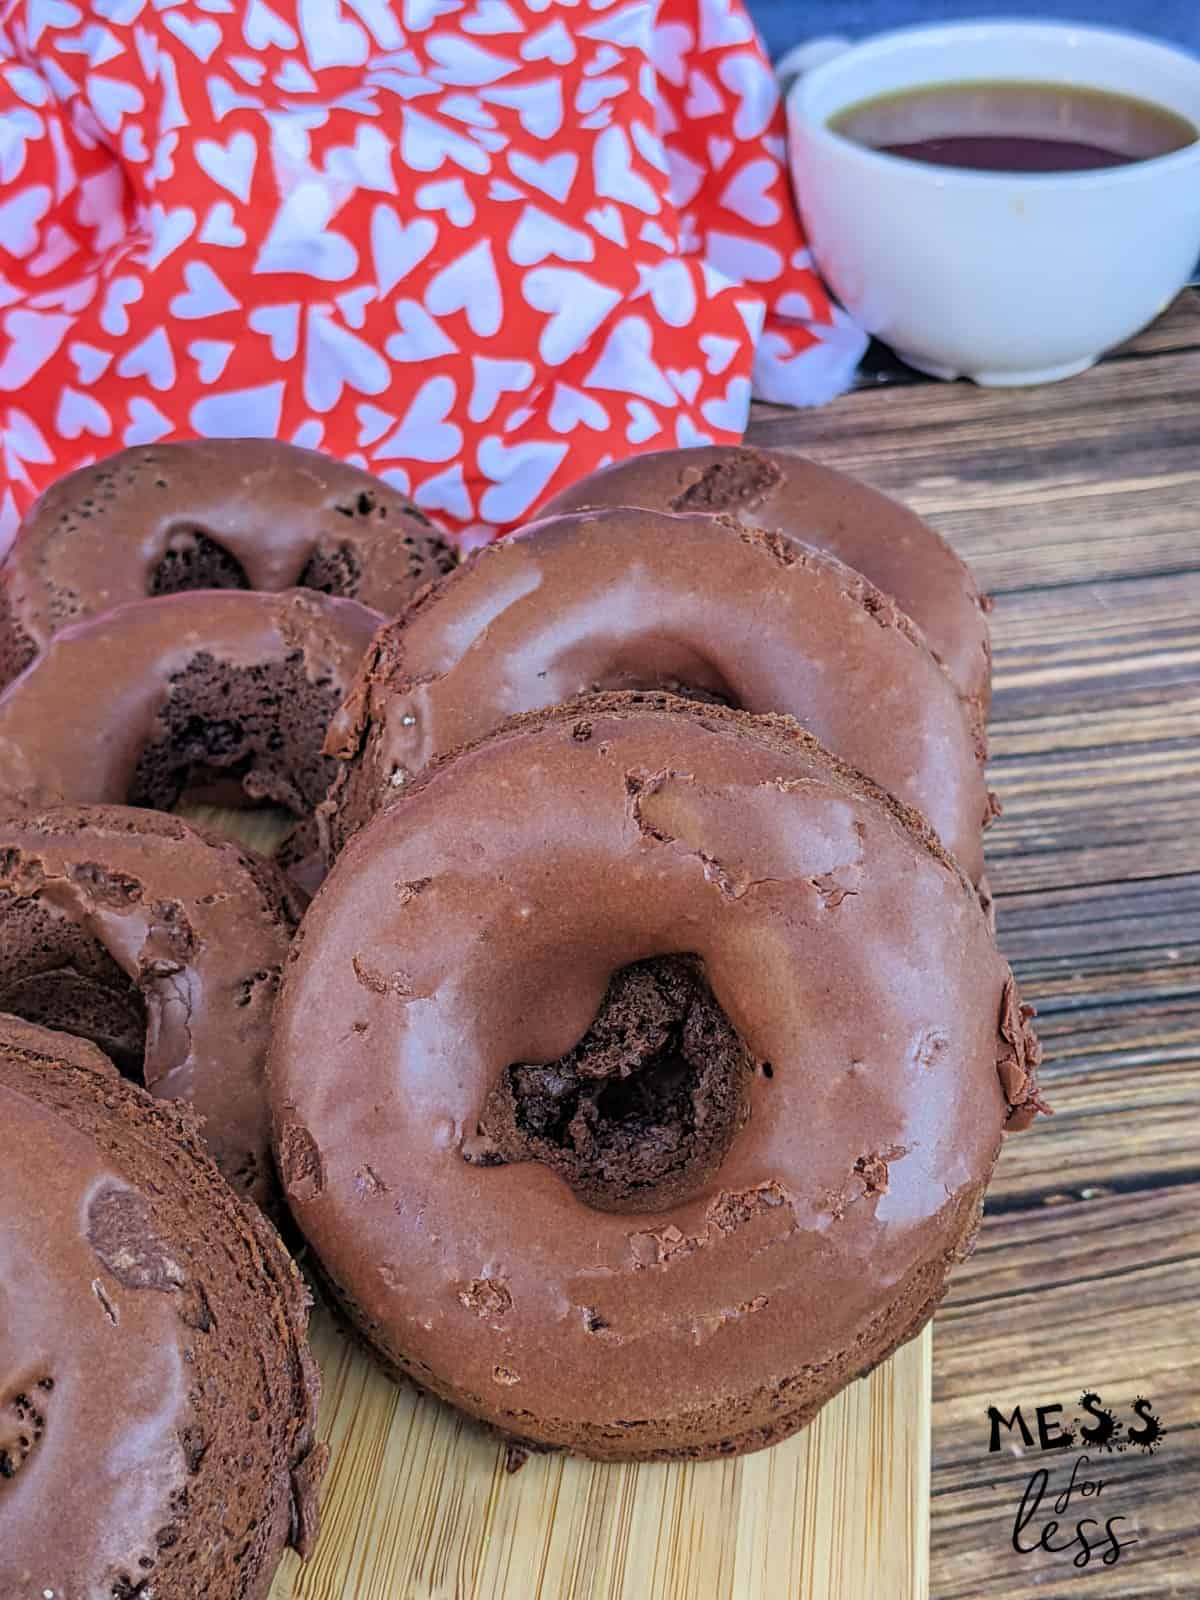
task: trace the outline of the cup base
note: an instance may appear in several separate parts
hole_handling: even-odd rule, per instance
[[[1088,356],[1062,365],[1024,371],[1010,371],[1006,370],[966,372],[929,362],[896,349],[896,356],[907,365],[929,376],[945,381],[953,381],[963,377],[982,387],[1017,387],[1038,385],[1055,382],[1078,375],[1092,367],[1100,357],[1097,355]]]

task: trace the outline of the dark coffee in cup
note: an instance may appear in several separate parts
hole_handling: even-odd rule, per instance
[[[929,84],[858,102],[829,119],[829,128],[843,137],[883,153],[933,165],[1006,173],[1059,173],[1116,167],[1151,159],[1185,148],[1200,138],[1200,131],[1188,120],[1150,101],[1064,83],[1025,81],[974,81]]]

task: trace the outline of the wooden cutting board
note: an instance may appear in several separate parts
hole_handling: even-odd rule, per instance
[[[825,1407],[809,1428],[774,1448],[732,1460],[682,1464],[601,1464],[567,1456],[533,1456],[517,1474],[505,1473],[505,1448],[486,1432],[435,1399],[391,1382],[317,1309],[311,1335],[325,1384],[319,1431],[334,1453],[323,1496],[322,1532],[314,1557],[305,1567],[289,1554],[274,1583],[269,1600],[928,1600],[931,1329]],[[282,832],[273,814],[195,807],[187,815],[269,853]]]
[[[603,1464],[561,1456],[533,1456],[516,1475],[505,1474],[505,1450],[496,1440],[434,1398],[392,1383],[335,1328],[327,1312],[315,1314],[312,1337],[326,1386],[320,1427],[334,1454],[323,1497],[323,1531],[307,1568],[288,1555],[271,1592],[271,1600],[927,1600],[931,1330],[827,1406],[808,1429],[776,1447],[734,1460],[664,1465]]]

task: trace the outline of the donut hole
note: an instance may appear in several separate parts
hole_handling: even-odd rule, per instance
[[[668,680],[654,685],[638,685],[639,688],[669,693],[679,698],[691,700],[698,703],[718,705],[731,709],[738,710],[742,708],[728,688],[721,691],[705,689],[697,685],[680,682],[676,680]]]
[[[235,668],[202,651],[169,680],[167,699],[157,715],[161,735],[147,743],[140,752],[125,802],[164,811],[195,808],[197,804],[273,805],[302,822],[283,843],[280,858],[285,864],[302,860],[316,849],[312,813],[331,781],[337,763],[322,754],[323,733],[341,700],[338,688],[328,677],[308,678],[303,651],[297,650],[282,660]]]
[[[613,669],[589,683],[586,693],[601,694],[615,692],[664,693],[703,704],[717,705],[736,710],[743,709],[737,694],[716,666],[697,653],[669,643],[667,650],[649,649],[643,660],[614,665]]]
[[[332,547],[322,546],[313,551],[296,580],[297,586],[337,596],[353,598],[358,595],[362,576],[361,564],[352,548],[345,543]],[[365,493],[359,496],[359,501],[370,501],[370,496]]]
[[[636,963],[615,972],[593,1024],[572,1051],[550,1063],[517,1063],[508,1067],[489,1095],[479,1127],[484,1143],[464,1152],[467,1159],[493,1163],[536,1159],[560,1175],[582,1202],[603,1211],[636,1212],[665,1209],[694,1197],[712,1180],[749,1111],[748,1091],[755,1063],[705,981],[702,963],[692,955],[677,955]]]
[[[231,589],[249,590],[251,585],[243,565],[229,550],[198,528],[178,528],[170,534],[165,552],[149,573],[146,590],[147,596],[158,597],[194,590]]]
[[[142,993],[101,944],[70,918],[41,899],[26,898],[0,890],[0,1010],[34,1023],[90,1040],[106,1053],[125,1077],[142,1082],[146,1036],[146,1009]]]

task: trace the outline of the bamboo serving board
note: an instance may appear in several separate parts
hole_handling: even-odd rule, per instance
[[[930,1407],[930,1330],[828,1405],[808,1429],[776,1447],[737,1459],[690,1464],[603,1464],[565,1456],[532,1456],[516,1475],[506,1474],[504,1446],[438,1400],[393,1383],[338,1331],[323,1310],[314,1316],[313,1341],[325,1383],[320,1430],[334,1453],[323,1496],[321,1538],[307,1568],[288,1555],[271,1592],[271,1600],[926,1600]]]
[[[516,1475],[505,1472],[505,1449],[494,1437],[432,1397],[390,1382],[319,1307],[313,1315],[312,1342],[325,1381],[319,1432],[333,1450],[322,1501],[322,1534],[307,1566],[287,1555],[269,1600],[928,1600],[931,1330],[825,1407],[810,1427],[774,1448],[732,1460],[679,1464],[602,1464],[563,1455],[532,1456]],[[191,818],[268,852],[281,835],[271,813],[230,811],[189,807]]]

